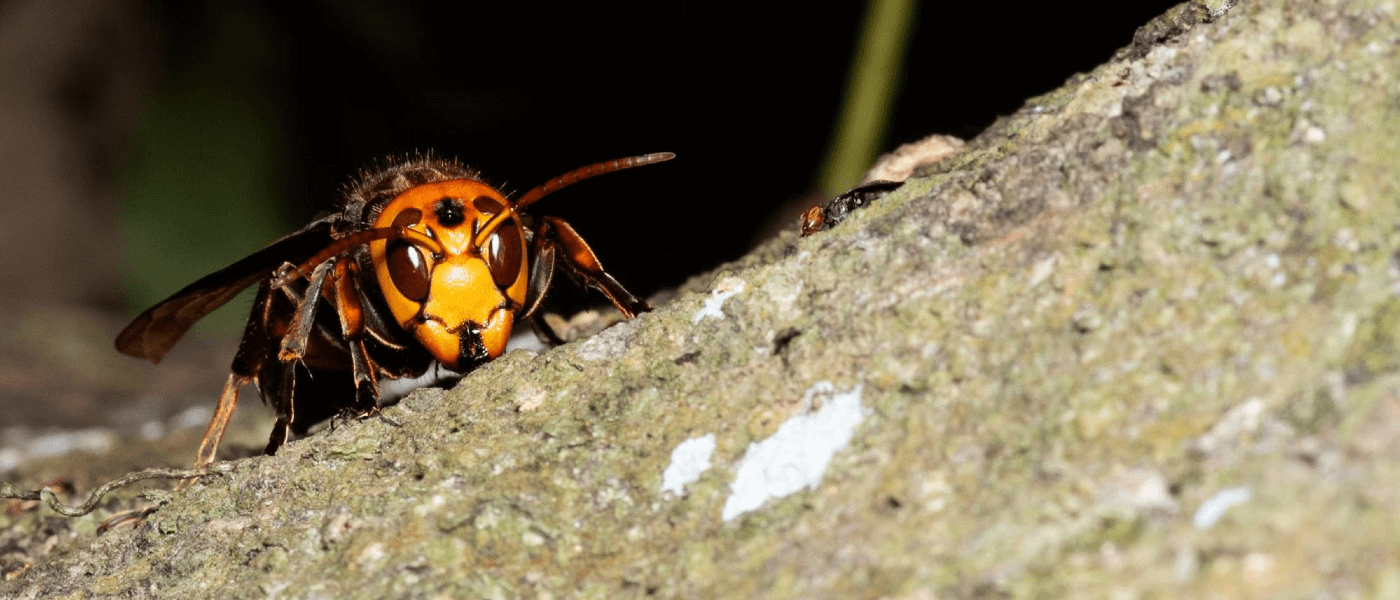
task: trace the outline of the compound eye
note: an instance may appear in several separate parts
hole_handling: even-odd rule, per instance
[[[489,239],[486,245],[488,266],[496,285],[502,289],[510,287],[519,277],[524,250],[524,242],[521,232],[513,218],[498,226]]]
[[[422,214],[420,210],[413,208],[406,208],[394,217],[393,224],[396,227],[407,227],[418,223],[421,219]]]
[[[477,211],[487,215],[492,215],[500,212],[504,209],[503,205],[494,199],[487,196],[479,196],[473,200],[473,206]]]
[[[420,249],[410,243],[397,239],[389,242],[386,252],[388,271],[393,284],[403,296],[415,302],[422,303],[428,296],[430,279],[427,262]]]

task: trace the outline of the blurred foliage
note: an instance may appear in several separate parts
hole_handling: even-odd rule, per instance
[[[168,58],[163,80],[131,146],[129,158],[118,185],[123,258],[129,269],[129,297],[135,309],[144,309],[204,275],[259,248],[290,231],[283,212],[287,202],[286,170],[292,155],[282,100],[272,83],[280,74],[275,55],[267,51],[271,44],[270,24],[254,6],[240,3],[202,3],[180,16],[184,35],[199,36],[201,43],[178,43],[185,53]],[[220,330],[232,329],[247,317],[242,310],[218,311],[204,326]],[[246,308],[248,301],[230,303]]]
[[[823,163],[820,188],[826,196],[836,195],[857,184],[885,147],[885,137],[899,84],[901,67],[915,19],[917,0],[871,0],[867,8],[840,115]]]

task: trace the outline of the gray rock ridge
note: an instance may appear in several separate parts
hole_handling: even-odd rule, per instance
[[[1028,103],[951,156],[828,231],[801,240],[787,232],[739,260],[693,280],[659,310],[543,354],[514,351],[446,390],[418,390],[388,412],[402,427],[373,420],[349,423],[287,445],[277,456],[239,460],[228,474],[179,493],[140,526],[91,537],[91,520],[54,525],[34,511],[4,517],[13,531],[68,527],[51,552],[0,586],[5,597],[850,597],[1335,596],[1400,594],[1400,484],[1400,299],[1400,136],[1400,63],[1394,2],[1183,3],[1147,25],[1107,63]]]

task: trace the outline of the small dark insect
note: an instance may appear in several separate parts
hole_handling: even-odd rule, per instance
[[[272,455],[291,435],[304,435],[309,426],[337,414],[361,417],[379,412],[379,378],[419,377],[435,363],[462,374],[503,354],[514,323],[524,320],[552,344],[561,341],[538,320],[537,311],[559,265],[582,285],[599,290],[628,318],[651,309],[606,272],[590,247],[567,222],[548,216],[535,220],[520,211],[552,192],[596,175],[671,160],[673,153],[656,153],[593,164],[561,175],[512,200],[481,180],[478,172],[453,161],[419,156],[364,173],[348,188],[337,211],[188,286],[141,314],[117,336],[116,346],[122,353],[158,362],[196,321],[255,283],[259,288],[230,373],[196,457],[195,466],[211,464],[243,385],[253,383],[278,415],[265,452]]]
[[[805,237],[817,232],[829,229],[844,221],[852,211],[867,206],[873,201],[901,187],[904,182],[898,181],[877,180],[861,184],[835,197],[824,206],[812,206],[803,213],[801,223],[801,236]]]

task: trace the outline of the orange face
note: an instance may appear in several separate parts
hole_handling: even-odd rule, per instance
[[[437,247],[409,236],[371,242],[369,246],[379,286],[394,318],[447,368],[458,370],[502,355],[513,325],[514,313],[524,304],[528,283],[527,254],[522,229],[512,205],[498,191],[476,180],[456,179],[412,187],[385,205],[373,227],[403,226],[435,241]]]

